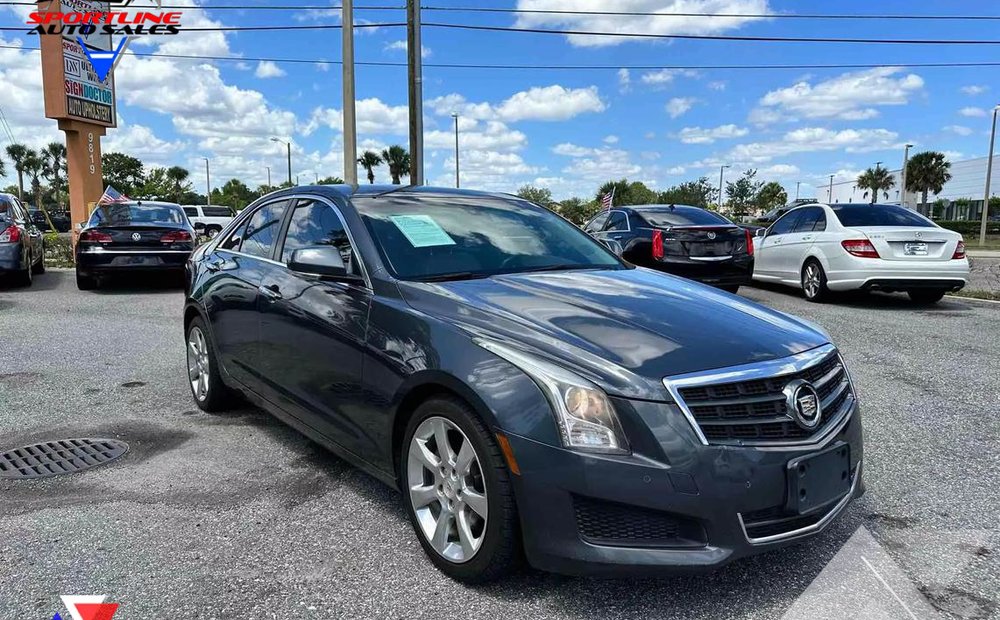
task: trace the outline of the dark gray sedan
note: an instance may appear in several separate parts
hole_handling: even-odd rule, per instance
[[[28,211],[14,195],[0,193],[0,276],[9,275],[18,285],[31,286],[34,275],[44,273],[44,254],[42,233],[31,219]]]
[[[861,417],[845,363],[825,333],[811,324],[701,284],[630,265],[561,217],[513,196],[432,188],[316,186],[291,188],[266,196],[249,207],[222,233],[191,255],[184,324],[190,385],[197,405],[208,412],[226,408],[242,395],[370,474],[401,490],[406,511],[428,556],[444,573],[466,582],[483,582],[507,574],[522,559],[541,569],[573,574],[619,574],[714,568],[741,557],[789,544],[823,531],[863,489]]]

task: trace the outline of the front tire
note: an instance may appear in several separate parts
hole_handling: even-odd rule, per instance
[[[919,304],[932,304],[936,303],[942,299],[947,292],[943,290],[931,290],[920,289],[907,291],[912,302]]]
[[[477,415],[466,403],[454,398],[434,398],[422,404],[409,421],[400,450],[400,470],[404,504],[418,538],[426,554],[439,569],[453,579],[470,584],[490,582],[509,574],[519,562],[521,545],[516,508],[508,469],[495,439]]]
[[[827,286],[827,278],[821,264],[816,259],[811,259],[804,264],[801,274],[801,285],[805,298],[809,301],[819,303],[826,301],[829,298],[830,292]]]
[[[219,412],[230,408],[233,403],[232,394],[221,378],[217,356],[202,318],[194,318],[188,325],[186,333],[186,348],[189,385],[196,404],[201,410],[208,412]]]

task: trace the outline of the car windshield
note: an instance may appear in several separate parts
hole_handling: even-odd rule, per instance
[[[903,207],[888,205],[852,204],[836,204],[830,206],[844,227],[885,226],[936,227],[934,223],[920,215]]]
[[[148,224],[185,224],[186,218],[182,210],[177,206],[157,204],[117,204],[98,207],[91,216],[91,225],[113,225]]]
[[[695,207],[676,207],[672,209],[667,208],[659,209],[644,208],[636,212],[653,228],[663,228],[675,226],[705,226],[724,225],[732,223],[723,217],[710,211]]]
[[[575,226],[547,210],[520,199],[464,195],[391,194],[380,196],[357,196],[351,199],[374,239],[387,266],[397,278],[408,280],[441,280],[483,277],[505,273],[589,268],[610,269],[626,268],[612,253]]]

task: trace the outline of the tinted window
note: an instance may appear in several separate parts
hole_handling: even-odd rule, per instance
[[[815,230],[815,227],[823,216],[822,209],[816,208],[806,208],[801,210],[801,213],[796,221],[792,232],[811,232]]]
[[[338,248],[349,273],[360,275],[348,236],[338,216],[331,207],[321,202],[311,201],[305,204],[299,204],[295,209],[290,220],[281,255],[282,262],[288,263],[294,250],[314,246],[331,245]]]
[[[794,228],[796,223],[800,216],[800,211],[793,211],[780,218],[778,221],[773,224],[767,235],[784,234],[791,232]]]
[[[227,250],[238,251],[239,252],[246,226],[246,222],[236,227],[236,229],[223,242],[219,244],[218,248]]]
[[[14,219],[14,212],[12,203],[5,199],[0,199],[0,220],[8,221]]]
[[[830,206],[844,227],[881,226],[935,227],[934,223],[914,212],[902,207],[890,205],[840,204]]]
[[[233,213],[229,209],[228,207],[203,207],[202,210],[203,214],[207,217],[232,217]]]
[[[198,209],[195,207],[183,207],[185,214],[189,217],[198,217]]]
[[[241,252],[255,256],[270,258],[273,249],[284,212],[287,205],[286,200],[266,205],[255,212],[251,217],[248,223],[241,247]]]
[[[603,227],[609,216],[609,214],[605,212],[598,215],[589,223],[585,226],[584,230],[591,233],[600,231]]]
[[[369,230],[388,268],[400,279],[416,279],[487,276],[492,274],[583,268],[623,269],[621,262],[602,245],[575,226],[546,209],[520,199],[467,195],[430,196],[398,193],[380,197],[354,197],[353,202]]]
[[[627,218],[624,212],[618,211],[614,211],[610,216],[607,224],[605,230],[609,231],[628,230],[628,225]]]
[[[90,225],[109,225],[113,226],[135,224],[180,224],[187,223],[187,218],[179,206],[158,204],[114,204],[97,207],[90,218]]]
[[[665,228],[675,226],[693,226],[706,225],[713,226],[731,224],[726,218],[707,210],[693,207],[677,207],[673,209],[643,209],[638,212],[640,216],[650,227],[659,228]]]

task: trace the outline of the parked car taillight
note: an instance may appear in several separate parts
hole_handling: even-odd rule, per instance
[[[841,242],[842,247],[849,253],[854,256],[866,258],[880,258],[876,249],[868,239],[857,239],[853,240],[845,240]]]
[[[964,242],[960,240],[957,245],[954,253],[952,257],[953,260],[958,259],[962,259],[966,258],[966,250]]]
[[[21,232],[18,227],[11,225],[1,232],[0,233],[0,243],[16,243],[20,241]]]
[[[113,240],[111,235],[107,233],[99,231],[87,230],[82,232],[81,231],[78,241],[80,243],[111,243]]]
[[[753,236],[749,229],[744,229],[745,234],[746,246],[747,253],[750,257],[754,255],[754,251]]]
[[[161,243],[172,243],[189,242],[193,240],[189,232],[182,230],[168,232],[161,237]]]
[[[652,255],[654,259],[662,259],[664,255],[664,250],[662,232],[658,230],[653,230],[652,247]]]

